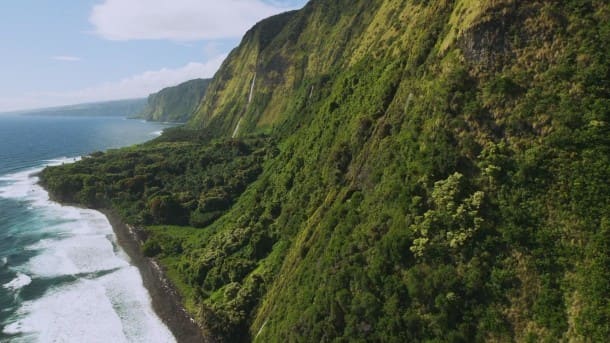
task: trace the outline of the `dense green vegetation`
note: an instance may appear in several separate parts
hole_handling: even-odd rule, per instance
[[[120,210],[126,221],[146,226],[150,234],[143,252],[160,260],[185,299],[186,306],[219,341],[300,342],[334,341],[431,342],[509,341],[543,342],[568,341],[601,342],[610,337],[610,125],[610,5],[602,1],[479,1],[315,0],[299,11],[272,17],[249,31],[218,72],[188,128],[170,130],[156,141],[137,147],[93,155],[79,163],[46,169],[41,179],[58,199]]]
[[[208,144],[203,144],[190,137],[187,142],[174,136],[181,136],[180,129],[169,129],[169,134],[156,141],[131,148],[94,153],[78,163],[67,165],[60,169],[48,169],[42,176],[41,182],[51,190],[56,199],[63,202],[78,203],[97,208],[115,208],[124,219],[131,223],[139,225],[164,224],[204,227],[226,212],[245,189],[261,173],[261,165],[268,153],[268,139],[262,136],[243,140],[218,141]],[[173,139],[167,140],[173,134]]]
[[[173,122],[186,122],[197,109],[206,92],[208,86],[211,80],[209,79],[194,79],[173,87],[169,87],[162,90],[149,96],[145,107],[134,116],[140,118],[152,121]]]

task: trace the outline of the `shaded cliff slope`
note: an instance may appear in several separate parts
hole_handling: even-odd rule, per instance
[[[149,96],[147,102],[147,106],[135,117],[151,121],[174,122],[185,122],[189,120],[198,107],[205,95],[208,86],[211,80],[209,79],[194,79],[175,86],[166,88]]]

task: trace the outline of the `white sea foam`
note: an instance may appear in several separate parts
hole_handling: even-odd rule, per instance
[[[43,169],[39,168],[0,177],[0,181],[4,181],[8,183],[8,184],[0,188],[0,197],[5,198],[14,198],[18,199],[28,197],[33,189],[33,186],[37,183],[37,178],[32,176],[34,174],[41,171]]]
[[[147,292],[142,291],[142,280],[137,268],[130,266],[109,275],[103,277],[101,280],[107,290],[106,294],[112,303],[115,311],[121,319],[123,323],[123,330],[129,341],[136,342],[171,342],[175,341],[169,330],[159,330],[160,327],[166,328],[151,308],[150,304],[151,300]]]
[[[38,300],[24,303],[18,311],[20,319],[6,326],[3,332],[10,335],[27,334],[35,334],[37,341],[46,342],[175,342],[174,338],[147,305],[147,294],[141,291],[141,279],[134,267],[129,267],[95,280],[82,280],[72,285],[51,291]]]
[[[44,167],[49,166],[60,165],[66,163],[71,163],[80,159],[81,158],[60,158],[56,159],[45,161],[45,166],[29,169],[29,170],[19,172],[2,176],[0,176],[0,180],[7,184],[0,188],[0,197],[5,198],[33,200],[31,201],[37,200],[40,205],[40,201],[44,202],[48,202],[48,194],[41,187],[37,186],[39,179],[36,175],[44,169]]]
[[[155,131],[151,133],[151,135],[156,136],[161,136],[163,132],[162,130],[158,130],[160,131]]]
[[[10,335],[25,334],[36,334],[38,342],[126,342],[122,329],[122,324],[105,294],[105,289],[95,282],[85,280],[76,284],[63,289],[50,292],[42,298],[35,301],[24,303],[18,311],[20,319],[6,326],[3,332]]]
[[[39,254],[31,259],[26,265],[26,269],[34,275],[42,277],[50,277],[90,273],[111,270],[127,266],[127,262],[116,255],[112,244],[108,239],[106,235],[83,235],[82,234],[68,238],[56,240],[46,240],[38,243],[29,249],[38,250]]]
[[[1,268],[5,267],[8,263],[8,258],[6,257],[2,257],[4,258],[0,259],[0,268]]]
[[[54,159],[51,159],[44,161],[46,166],[55,166],[63,164],[72,163],[78,161],[82,159],[82,157],[78,156],[80,157],[62,157]]]
[[[27,248],[37,254],[24,264],[14,267],[20,271],[16,279],[3,286],[8,289],[17,290],[31,283],[31,277],[44,279],[67,275],[83,276],[75,282],[52,287],[40,298],[22,303],[11,319],[4,323],[3,333],[23,337],[34,337],[35,341],[48,342],[176,342],[171,333],[153,311],[149,294],[144,287],[139,271],[129,264],[127,256],[121,249],[116,249],[116,239],[107,218],[97,211],[65,206],[50,201],[47,192],[37,185],[38,179],[34,174],[42,169],[37,169],[10,175],[0,178],[6,185],[0,187],[0,197],[23,200],[41,216],[41,224],[49,221],[50,225],[32,228],[48,236]],[[72,161],[72,159],[48,161],[54,165]]]
[[[8,283],[3,285],[4,288],[9,290],[14,291],[18,290],[28,285],[32,282],[32,279],[28,276],[24,274],[20,273],[18,273],[15,279]]]

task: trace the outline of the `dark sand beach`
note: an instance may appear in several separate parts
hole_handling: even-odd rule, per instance
[[[104,214],[105,214],[113,228],[119,244],[131,258],[131,263],[138,268],[141,274],[145,288],[147,289],[151,297],[154,310],[168,327],[174,335],[178,342],[190,343],[193,342],[210,342],[211,340],[204,337],[201,329],[183,307],[180,296],[171,283],[164,274],[162,269],[153,259],[145,257],[141,252],[142,237],[144,233],[133,227],[126,224],[121,220],[120,216],[113,211],[108,209],[97,209]]]
[[[143,230],[127,225],[114,210],[105,208],[91,208],[104,214],[110,223],[117,238],[117,242],[130,258],[130,262],[140,271],[144,286],[147,290],[151,298],[153,308],[159,317],[167,326],[179,343],[190,343],[213,342],[216,340],[204,335],[204,331],[188,313],[183,306],[180,295],[171,282],[165,275],[160,265],[155,260],[142,255],[141,248],[145,234]],[[47,189],[43,183],[39,183],[49,194],[51,200],[66,206],[83,207],[79,204],[61,202]]]

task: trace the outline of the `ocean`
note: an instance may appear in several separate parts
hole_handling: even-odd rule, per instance
[[[176,342],[172,334],[153,311],[150,297],[144,286],[138,270],[131,264],[127,255],[117,244],[112,228],[105,216],[96,211],[60,205],[49,200],[48,193],[38,185],[36,173],[47,165],[69,163],[79,157],[96,151],[136,144],[152,139],[168,125],[113,117],[45,117],[0,115],[0,342]]]

